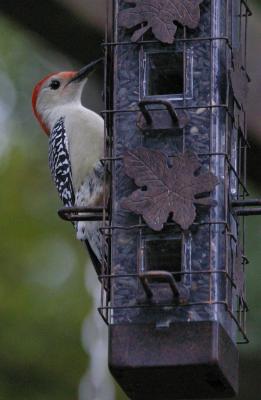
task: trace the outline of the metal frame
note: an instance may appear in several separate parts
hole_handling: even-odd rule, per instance
[[[213,110],[224,109],[226,114],[226,123],[227,135],[226,152],[222,153],[211,152],[197,155],[201,157],[208,158],[210,169],[214,158],[221,157],[224,161],[224,167],[225,187],[229,189],[231,173],[236,180],[238,188],[238,198],[225,198],[224,203],[226,208],[225,213],[226,219],[220,220],[194,223],[195,226],[208,225],[210,230],[216,226],[222,226],[226,241],[226,248],[224,252],[228,253],[228,247],[231,240],[237,242],[237,238],[231,233],[230,222],[233,217],[238,230],[240,225],[244,228],[244,218],[239,218],[240,209],[234,207],[239,205],[238,201],[243,201],[248,194],[246,187],[246,150],[248,146],[246,129],[243,133],[238,132],[238,137],[243,148],[243,159],[238,160],[238,168],[234,168],[229,149],[228,136],[229,126],[233,126],[233,113],[229,99],[229,92],[227,92],[227,103],[214,104],[212,101],[206,104],[198,104],[198,106],[187,106],[185,94],[183,100],[183,105],[175,108],[186,112],[201,108],[209,108],[212,118]],[[100,314],[107,324],[113,323],[113,310],[120,308],[146,308],[177,307],[175,302],[168,304],[154,304],[149,301],[153,295],[146,282],[149,276],[140,273],[112,275],[106,259],[100,276],[101,284],[101,303],[99,309]],[[114,157],[112,145],[113,129],[112,125],[113,115],[123,113],[140,113],[139,107],[128,109],[113,109],[112,91],[108,91],[108,87],[112,87],[112,56],[117,46],[145,46],[149,44],[160,43],[156,40],[142,40],[135,44],[128,42],[119,42],[112,40],[111,29],[114,23],[111,19],[114,2],[108,1],[108,16],[105,43],[103,43],[106,60],[105,89],[106,97],[104,115],[106,127],[105,134],[105,156],[103,160],[106,170],[111,171],[113,163],[121,162],[121,157]],[[248,342],[245,325],[246,313],[248,309],[245,298],[238,299],[238,309],[233,309],[228,294],[230,286],[236,289],[235,280],[230,271],[228,258],[227,256],[224,268],[220,270],[192,271],[187,272],[183,271],[178,274],[187,275],[200,274],[212,276],[219,273],[225,277],[226,289],[224,298],[218,301],[212,298],[210,292],[208,301],[199,303],[179,302],[178,307],[207,305],[223,304],[228,314],[234,321],[243,339],[243,344]],[[136,304],[128,307],[124,306],[114,307],[110,302],[110,285],[113,280],[130,276],[138,281],[142,280],[145,292],[148,297],[148,304]],[[175,40],[184,46],[184,74],[186,70],[186,47],[187,43],[202,41],[208,41],[210,44],[211,60],[213,60],[213,42],[222,41],[226,44],[227,63],[231,61],[232,45],[228,33],[221,37],[211,37],[187,38],[187,29],[183,27],[183,38]],[[140,218],[140,223],[132,226],[112,226],[110,219],[110,210],[107,219],[107,204],[104,202],[103,225],[101,229],[105,240],[110,242],[113,230],[136,230],[138,237],[142,237],[142,230],[147,228]],[[245,23],[245,32],[247,25],[247,17],[252,14],[245,0],[241,0],[240,13],[241,26]],[[232,0],[227,0],[227,30],[232,21],[228,21],[229,4]],[[213,75],[210,67],[211,78],[211,88],[213,88]],[[227,65],[227,82],[229,82],[229,69]],[[166,226],[175,226],[175,223],[167,223]],[[153,115],[157,107],[149,111]],[[245,254],[242,261],[246,265]],[[110,178],[110,171],[108,176],[104,179]],[[244,245],[244,233],[243,235],[243,247]],[[186,87],[183,92],[186,93]]]

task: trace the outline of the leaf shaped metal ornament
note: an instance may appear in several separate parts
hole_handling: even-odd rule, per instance
[[[234,50],[233,55],[233,67],[230,71],[230,77],[234,98],[240,110],[246,111],[248,94],[248,89],[249,79],[245,69],[242,64],[242,54],[241,50]]]
[[[210,172],[195,175],[201,166],[196,154],[189,152],[181,153],[173,157],[172,167],[168,166],[168,157],[160,151],[141,147],[134,150],[128,150],[124,155],[124,161],[125,171],[128,176],[134,179],[136,185],[142,188],[135,191],[128,197],[123,199],[121,203],[122,207],[142,216],[150,228],[156,231],[163,230],[163,225],[171,215],[172,220],[179,224],[183,230],[187,230],[194,222],[196,215],[195,204],[207,206],[214,206],[216,203],[208,197],[201,197],[207,192],[211,192],[218,183],[218,179]]]
[[[234,108],[233,112],[234,118],[234,125],[237,130],[240,129],[243,134],[245,133],[245,115],[243,111],[240,108],[239,109],[237,104],[238,103],[234,104]]]
[[[245,284],[244,262],[243,259],[243,251],[241,246],[239,245],[238,247],[236,259],[235,271],[234,282],[236,286],[237,295],[242,299],[244,298]]]
[[[125,0],[126,3],[134,4],[137,6],[121,11],[119,14],[119,25],[129,29],[146,22],[147,24],[134,32],[131,39],[134,42],[138,41],[144,33],[151,28],[153,33],[157,39],[164,43],[173,44],[175,35],[177,28],[177,22],[192,29],[196,28],[198,26],[200,19],[200,10],[199,5],[205,0]]]

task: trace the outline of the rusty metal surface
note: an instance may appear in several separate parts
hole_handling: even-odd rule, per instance
[[[234,49],[233,51],[233,55],[232,59],[233,63],[233,67],[230,72],[230,76],[234,97],[236,101],[239,108],[246,111],[248,94],[248,89],[249,78],[243,65],[242,54],[241,50],[238,51]]]
[[[247,109],[247,103],[250,79],[243,64],[243,58],[241,49],[237,50],[234,49],[232,55],[232,68],[230,71],[230,77],[231,87],[233,95],[235,102],[233,111],[234,117],[234,124],[236,129],[240,129],[245,136],[246,130],[246,118],[245,114]]]
[[[256,216],[261,215],[261,207],[247,207],[243,208],[239,208],[235,209],[235,213],[239,216]]]
[[[261,199],[246,199],[244,200],[233,200],[232,203],[232,207],[236,207],[234,208],[241,207],[248,207],[257,206],[261,206]]]
[[[169,303],[173,302],[173,305],[179,305],[183,306],[187,304],[189,300],[189,291],[187,287],[183,284],[175,281],[175,274],[170,272],[160,270],[162,271],[149,271],[138,274],[142,286],[146,295],[146,298],[139,296],[138,301],[140,305],[144,304],[148,304],[148,300],[152,306],[152,304],[157,305]]]
[[[73,222],[80,221],[101,221],[103,220],[103,216],[104,208],[100,207],[65,207],[58,210],[58,214],[60,218],[64,220]]]
[[[234,279],[236,287],[236,290],[239,298],[242,299],[244,298],[245,284],[244,262],[242,247],[239,244],[237,251],[236,261],[235,272],[235,277]]]
[[[138,116],[137,123],[138,127],[144,132],[149,133],[168,132],[172,131],[176,132],[180,129],[185,128],[188,124],[190,120],[189,114],[183,110],[176,110],[172,103],[169,100],[157,98],[155,99],[144,99],[138,103],[141,112]],[[160,106],[160,105],[165,107],[167,111],[156,109],[148,109],[147,106],[149,105]]]
[[[148,271],[144,273],[141,273],[139,276],[145,290],[148,295],[149,298],[153,297],[153,293],[150,288],[149,286],[149,282],[155,282],[168,283],[172,291],[173,295],[175,298],[179,298],[180,294],[179,289],[175,280],[175,279],[171,273],[166,271]]]
[[[213,322],[181,322],[173,324],[164,329],[158,329],[152,325],[114,325],[109,328],[110,339],[109,356],[109,366],[113,375],[132,400],[163,400],[231,397],[238,391],[238,352],[236,347],[220,324]]]
[[[125,171],[127,175],[135,180],[136,185],[142,188],[132,193],[129,197],[122,200],[122,205],[124,208],[142,216],[150,228],[156,231],[162,230],[165,222],[170,218],[175,222],[180,225],[183,230],[187,230],[193,223],[196,217],[196,210],[194,204],[206,206],[212,206],[216,204],[209,197],[201,197],[213,190],[218,183],[218,179],[210,172],[201,173],[200,175],[195,175],[201,166],[195,153],[189,152],[178,154],[171,160],[171,169],[169,166],[169,160],[164,153],[156,150],[152,150],[141,147],[134,150],[127,150],[124,156],[124,161]]]
[[[261,207],[257,207],[261,205],[261,199],[247,199],[245,200],[238,200],[232,201],[232,206],[234,209],[236,215],[241,216],[248,216],[261,215]]]
[[[120,26],[130,29],[145,22],[147,23],[135,31],[131,38],[132,42],[136,42],[150,29],[151,29],[156,38],[162,42],[170,44],[174,42],[178,24],[194,29],[198,26],[200,19],[200,5],[204,0],[170,0],[166,1],[150,0],[126,0],[125,2],[136,6],[121,11],[119,15],[119,22]]]

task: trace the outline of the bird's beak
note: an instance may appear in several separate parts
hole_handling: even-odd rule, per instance
[[[67,85],[73,82],[80,82],[87,77],[90,73],[94,71],[96,67],[99,63],[104,61],[103,57],[99,59],[94,61],[80,69],[69,81],[67,84]]]

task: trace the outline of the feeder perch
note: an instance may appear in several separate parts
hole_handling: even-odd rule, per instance
[[[138,116],[137,126],[145,133],[176,133],[178,129],[182,129],[188,124],[189,120],[189,114],[182,110],[176,110],[173,105],[169,100],[163,99],[144,99],[139,102],[138,105],[141,111],[141,112]],[[167,113],[160,109],[155,109],[155,108],[150,111],[147,107],[149,105],[160,106],[164,106],[167,112]]]
[[[58,214],[60,218],[66,221],[76,222],[79,221],[102,221],[103,219],[103,212],[105,210],[101,207],[64,207],[58,211]]]

